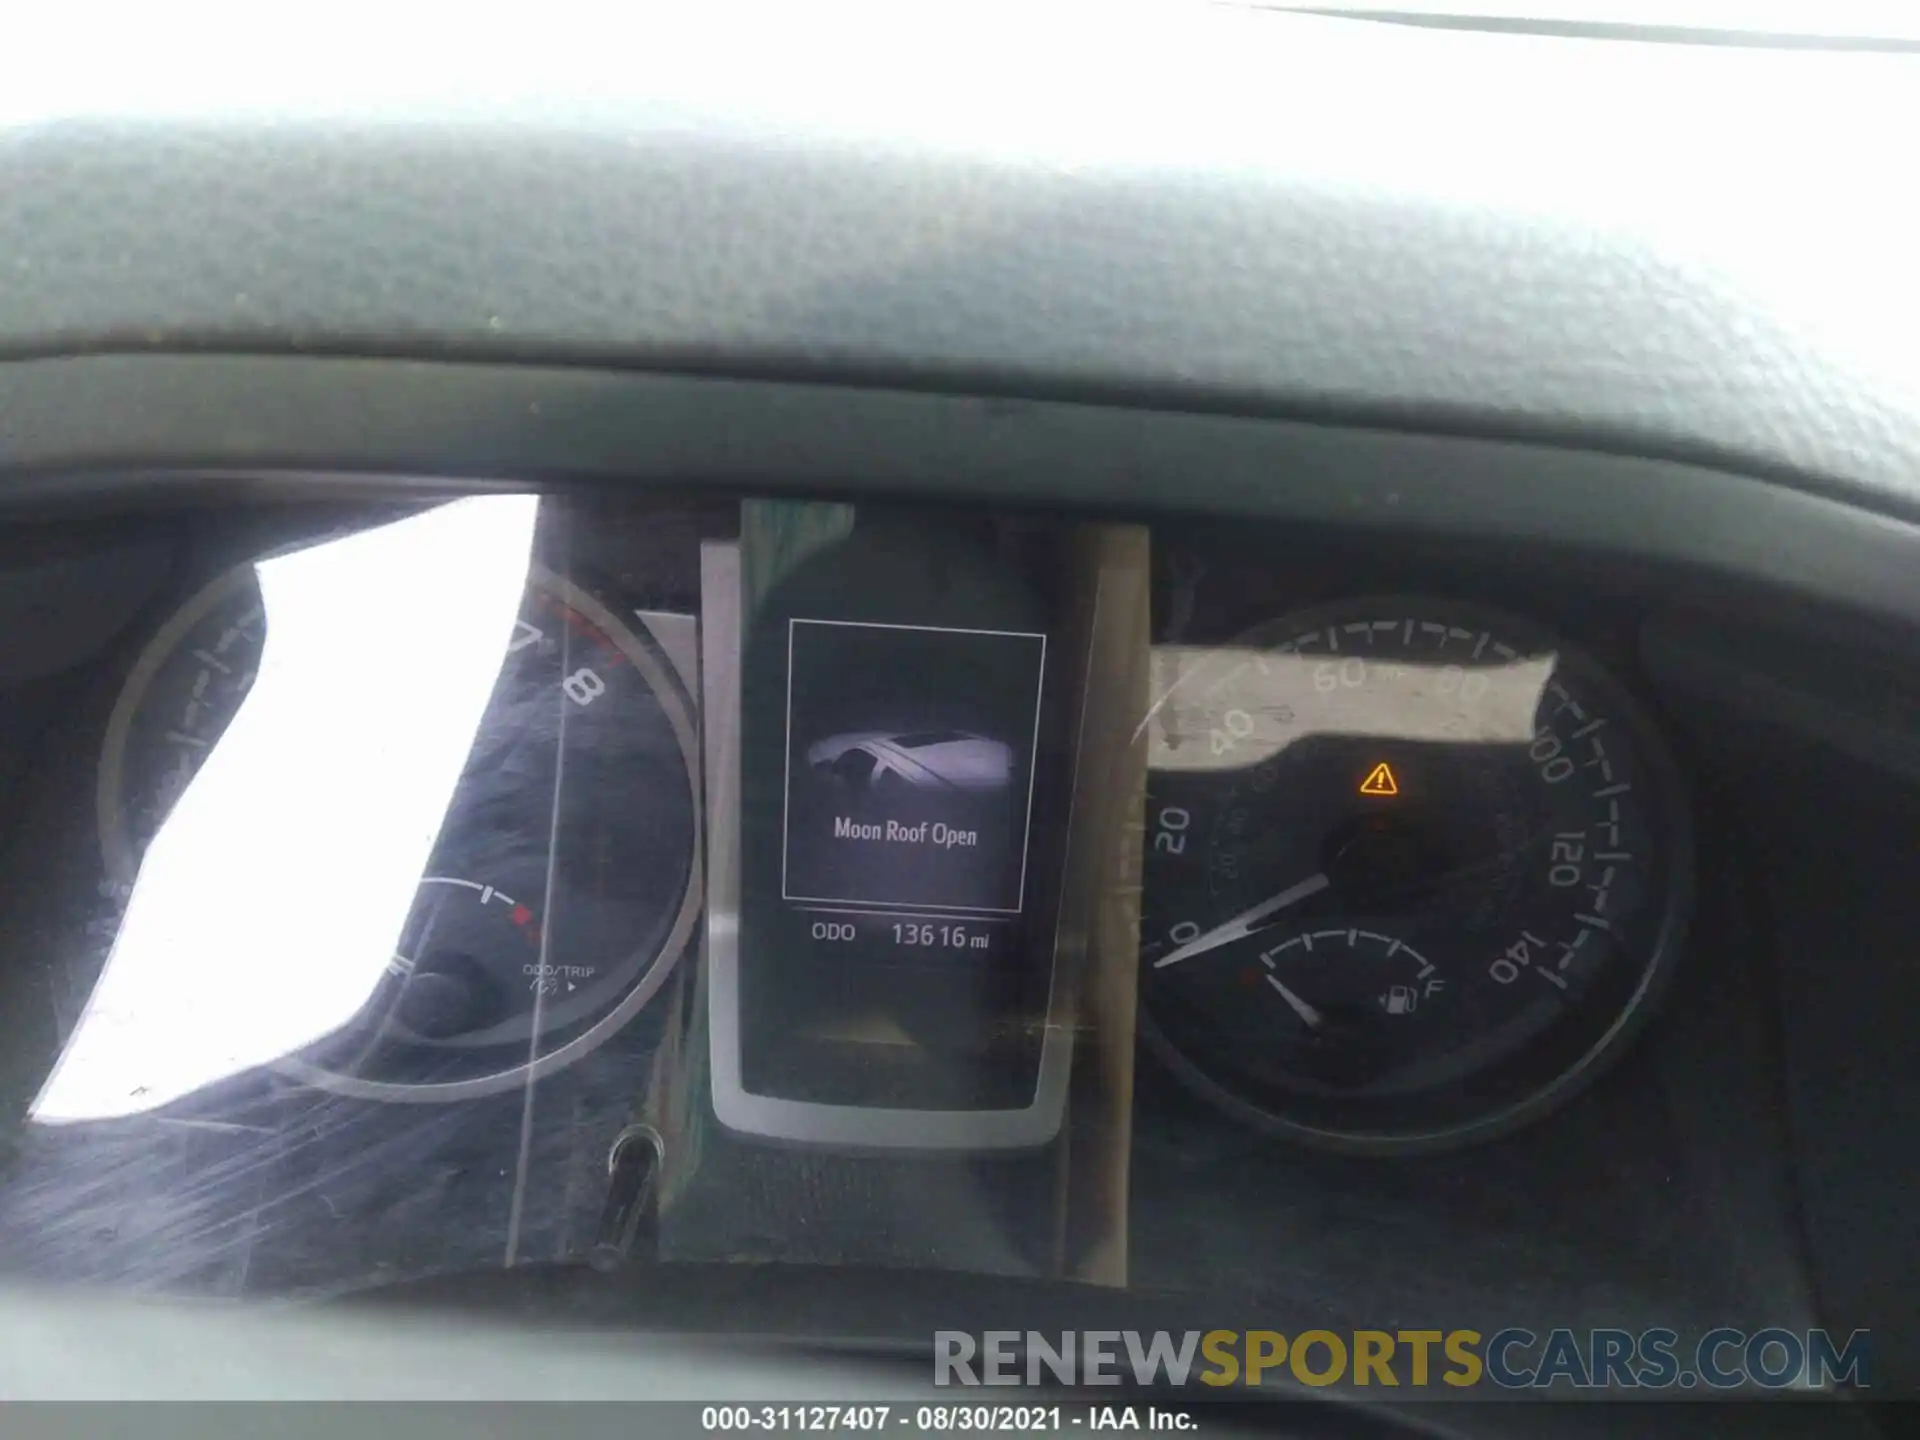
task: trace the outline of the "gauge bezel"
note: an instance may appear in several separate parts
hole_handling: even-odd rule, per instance
[[[573,581],[537,564],[529,567],[528,588],[543,590],[584,616],[629,660],[656,697],[678,746],[690,795],[692,855],[680,904],[660,949],[615,1006],[559,1046],[503,1070],[454,1081],[407,1082],[368,1080],[325,1068],[296,1055],[277,1057],[267,1068],[312,1088],[352,1099],[427,1104],[466,1100],[511,1090],[556,1073],[588,1055],[632,1020],[661,989],[690,945],[703,910],[704,819],[700,756],[689,699],[692,678],[678,675],[671,659],[658,656],[603,604]],[[254,561],[224,571],[183,603],[147,642],[130,669],[112,711],[103,740],[96,796],[96,821],[107,878],[117,885],[131,886],[140,866],[123,824],[120,799],[126,778],[126,752],[131,726],[156,676],[198,624],[254,573]]]
[[[1410,615],[1437,613],[1471,620],[1504,639],[1554,650],[1560,667],[1570,668],[1603,699],[1610,720],[1628,732],[1651,785],[1649,820],[1662,836],[1659,912],[1643,954],[1636,946],[1637,980],[1600,992],[1609,1013],[1603,1022],[1588,1003],[1486,1072],[1521,1076],[1551,1071],[1523,1094],[1456,1121],[1411,1123],[1404,1129],[1339,1127],[1292,1117],[1238,1091],[1191,1059],[1159,1026],[1144,987],[1136,1024],[1149,1049],[1179,1080],[1214,1107],[1256,1129],[1324,1150],[1360,1155],[1397,1156],[1448,1150],[1500,1138],[1544,1118],[1575,1097],[1621,1058],[1654,1014],[1679,962],[1691,921],[1695,886],[1693,808],[1683,772],[1650,712],[1607,664],[1549,628],[1485,603],[1443,596],[1369,593],[1311,605],[1258,624],[1213,647],[1221,654],[1233,651],[1265,652],[1341,619],[1389,608]],[[1155,710],[1176,693],[1221,673],[1208,656],[1150,701]]]

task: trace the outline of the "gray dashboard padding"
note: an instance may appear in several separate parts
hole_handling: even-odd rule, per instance
[[[558,1329],[536,1331],[465,1317],[276,1310],[96,1296],[7,1286],[0,1293],[0,1397],[10,1401],[132,1400],[699,1401],[809,1401],[849,1403],[937,1398],[922,1369],[874,1374],[853,1363],[760,1345]],[[627,1434],[645,1434],[644,1419],[634,1419]]]
[[[1920,116],[1920,57],[1706,48],[1462,33],[1214,7],[874,7],[829,3],[766,9],[543,6],[539,26],[382,10],[377,28],[319,18],[205,34],[190,3],[125,19],[109,47],[81,16],[37,18],[34,40],[0,56],[0,357],[191,348],[555,360],[1158,403],[1543,437],[1711,462],[1808,483],[1889,511],[1920,513],[1920,217],[1911,184]]]

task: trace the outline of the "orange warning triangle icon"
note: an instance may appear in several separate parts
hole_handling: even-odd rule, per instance
[[[1389,765],[1384,761],[1374,767],[1359,787],[1359,794],[1371,796],[1393,796],[1399,794],[1399,788],[1395,777]]]

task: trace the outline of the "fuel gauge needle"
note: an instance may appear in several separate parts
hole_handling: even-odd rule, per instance
[[[1154,968],[1163,968],[1208,952],[1245,937],[1260,927],[1271,916],[1327,888],[1330,882],[1324,874],[1317,873],[1189,941],[1154,962]]]
[[[1316,1029],[1322,1024],[1323,1016],[1319,1011],[1276,977],[1268,974],[1267,980],[1308,1027]]]

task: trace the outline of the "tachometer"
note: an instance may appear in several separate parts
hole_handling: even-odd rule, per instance
[[[1234,1112],[1313,1143],[1356,1150],[1394,1150],[1463,1142],[1511,1128],[1559,1102],[1617,1052],[1670,966],[1688,895],[1690,828],[1674,765],[1633,701],[1594,661],[1523,622],[1477,607],[1423,599],[1358,600],[1270,623],[1217,650],[1164,649],[1156,655],[1142,969],[1146,1034],[1177,1072]]]
[[[663,655],[573,582],[536,568],[531,577],[492,694],[388,970],[354,1022],[280,1065],[302,1079],[337,1092],[395,1100],[452,1099],[506,1088],[579,1059],[612,1034],[656,992],[691,937],[700,909],[696,748],[689,706]],[[219,579],[183,606],[138,659],[110,722],[99,785],[99,825],[109,878],[121,887],[133,883],[143,852],[240,708],[267,643],[266,618],[251,565]]]

